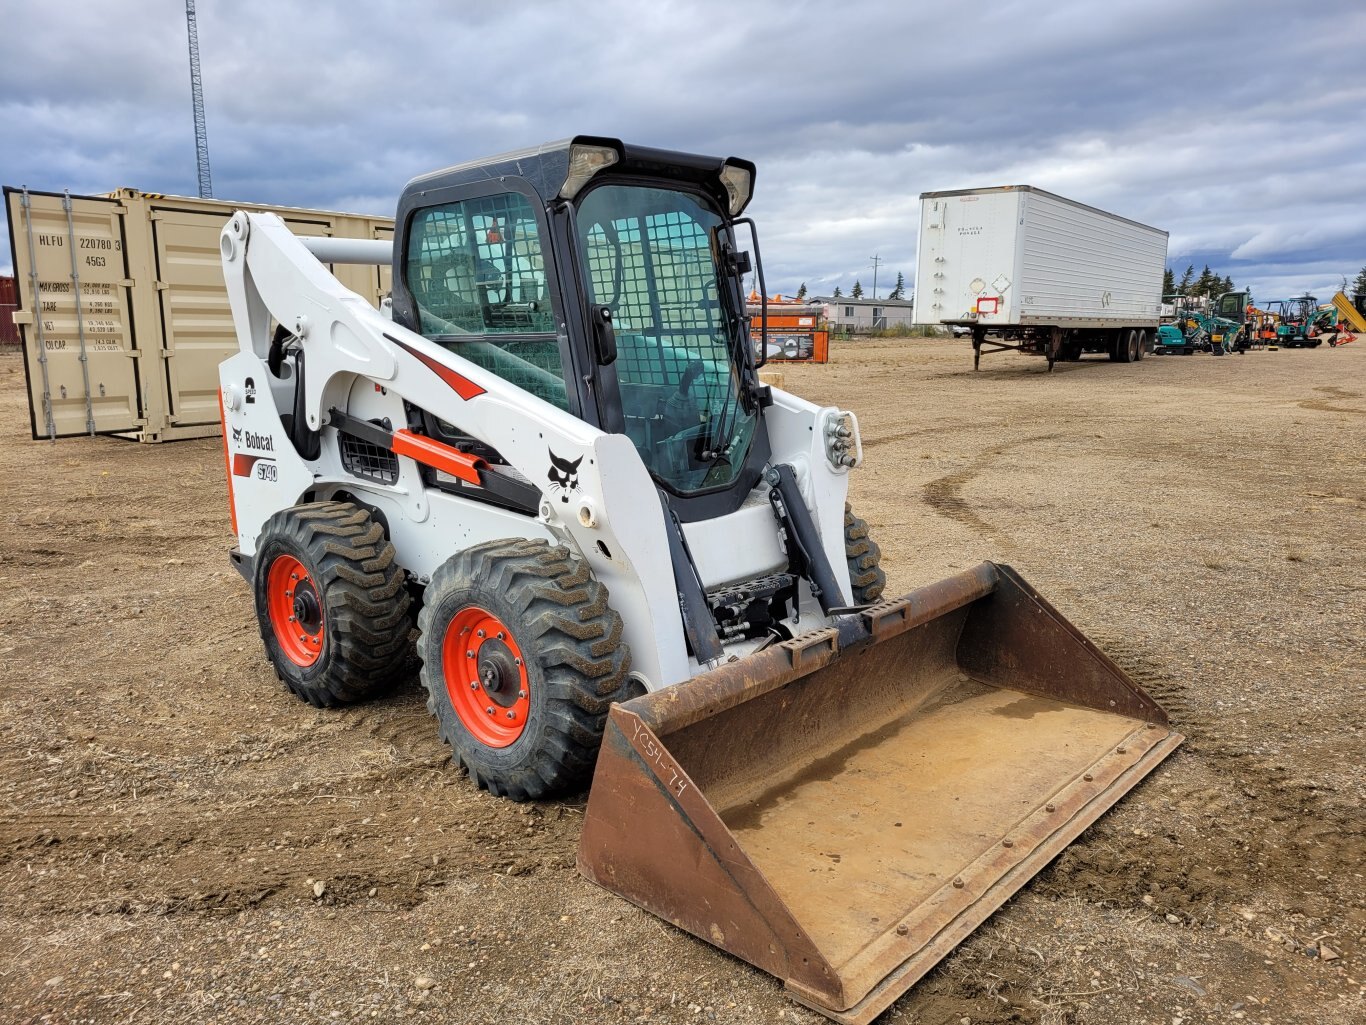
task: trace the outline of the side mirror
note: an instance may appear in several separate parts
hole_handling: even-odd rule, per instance
[[[606,366],[615,362],[618,353],[611,309],[607,305],[595,304],[589,308],[593,327],[596,360],[599,366]]]

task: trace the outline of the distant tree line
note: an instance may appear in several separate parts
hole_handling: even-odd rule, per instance
[[[898,271],[894,287],[883,298],[890,300],[906,300],[906,285],[903,273]],[[860,280],[856,280],[849,294],[851,298],[860,299],[864,297],[864,290]],[[795,295],[798,300],[804,300],[807,295],[807,287],[804,281],[799,287]],[[836,286],[832,294],[833,298],[844,298],[844,292],[840,286]]]
[[[1221,276],[1213,272],[1207,263],[1200,274],[1196,275],[1193,265],[1188,265],[1180,279],[1176,279],[1172,268],[1167,268],[1164,273],[1162,292],[1163,296],[1175,294],[1179,295],[1215,298],[1225,293],[1237,291],[1232,276]]]
[[[1205,265],[1201,273],[1197,276],[1192,265],[1188,265],[1180,279],[1175,279],[1173,268],[1167,268],[1164,273],[1162,293],[1165,297],[1172,294],[1215,298],[1225,293],[1237,290],[1231,276],[1220,276],[1212,272],[1209,266]],[[1349,287],[1346,275],[1341,277],[1341,291],[1351,296],[1366,294],[1366,267],[1363,267]]]

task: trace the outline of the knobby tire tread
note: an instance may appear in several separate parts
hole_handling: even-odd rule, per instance
[[[521,801],[579,790],[591,777],[611,704],[629,698],[630,655],[620,615],[610,606],[607,588],[593,577],[587,564],[567,550],[541,539],[503,539],[473,546],[448,559],[434,574],[418,618],[423,656],[422,681],[428,692],[427,708],[438,718],[440,735],[475,784],[495,795]],[[517,622],[508,624],[527,664],[539,667],[545,699],[536,732],[541,736],[512,769],[490,768],[482,746],[457,728],[458,718],[444,692],[445,680],[436,665],[449,617],[435,621],[446,594],[456,591],[499,595],[515,609]]]
[[[258,626],[278,676],[294,695],[318,708],[354,703],[383,692],[405,678],[412,629],[411,598],[405,586],[405,573],[397,561],[394,546],[368,511],[350,503],[330,501],[302,504],[275,513],[262,528],[257,553],[265,552],[277,541],[284,541],[283,551],[299,556],[312,570],[324,605],[325,649],[317,673],[294,665],[277,650],[272,624],[262,610],[261,586],[269,565],[257,566]]]
[[[885,588],[886,576],[880,565],[880,548],[872,538],[866,521],[854,514],[846,501],[844,521],[845,547],[853,595],[853,605],[868,605],[876,603],[881,597]]]

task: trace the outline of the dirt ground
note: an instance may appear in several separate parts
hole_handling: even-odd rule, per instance
[[[247,587],[230,567],[223,459],[218,439],[146,447],[110,439],[30,442],[21,362],[0,357],[0,1022],[820,1022],[767,976],[586,883],[574,870],[583,799],[520,806],[487,797],[451,768],[415,680],[388,699],[340,711],[316,711],[287,694],[263,659]],[[991,558],[1011,564],[1162,701],[1190,740],[882,1018],[885,1023],[1345,1023],[1366,1020],[1366,812],[1366,582],[1366,341],[1342,348],[1062,364],[1002,353],[974,374],[965,341],[887,341],[836,344],[831,365],[785,367],[792,391],[859,411],[868,466],[853,476],[852,502],[871,523],[895,593]]]

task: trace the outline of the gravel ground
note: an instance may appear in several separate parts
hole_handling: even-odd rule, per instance
[[[110,439],[29,442],[21,361],[6,353],[0,359],[0,783],[0,1020],[18,1022],[819,1022],[768,977],[591,886],[573,871],[583,799],[520,806],[488,798],[449,766],[415,679],[387,699],[340,711],[316,711],[286,694],[263,659],[247,588],[231,567],[220,441],[141,446]],[[885,1023],[1348,1023],[1364,1018],[1366,627],[1366,341],[1341,348],[1059,364],[1003,353],[974,374],[964,341],[837,342],[830,365],[783,367],[789,389],[859,411],[868,466],[853,476],[852,501],[881,543],[893,593],[991,559],[1010,563],[1167,706],[1189,742],[884,1016]]]

